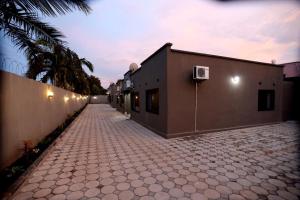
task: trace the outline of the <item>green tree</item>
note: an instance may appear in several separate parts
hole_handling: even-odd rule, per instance
[[[37,80],[39,77],[42,82],[46,82],[50,81],[53,85],[79,93],[84,94],[89,94],[89,77],[84,70],[82,66],[86,66],[93,73],[93,66],[91,62],[84,58],[80,58],[76,53],[60,44],[50,44],[46,41],[42,40],[38,40],[35,44],[38,48],[34,50],[27,54],[28,64],[28,69],[26,73],[26,77]]]
[[[99,78],[92,75],[89,77],[89,81],[90,93],[92,95],[102,95],[106,94],[106,90],[102,87],[101,82]]]
[[[92,10],[88,5],[86,0],[0,0],[0,31],[3,31],[6,36],[10,37],[13,43],[26,53],[31,53],[38,48],[35,44],[35,40],[41,39],[45,41],[50,44],[63,44],[62,40],[63,34],[53,27],[48,24],[41,21],[38,14],[41,14],[45,16],[53,16],[62,15],[75,9],[82,11],[87,14]]]

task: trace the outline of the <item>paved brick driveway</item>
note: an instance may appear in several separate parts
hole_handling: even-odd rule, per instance
[[[115,111],[107,105],[89,105],[77,120],[36,168],[16,194],[15,199],[125,199],[193,199],[197,200],[206,199],[285,199],[289,200],[298,199],[300,194],[300,172],[298,161],[299,143],[296,139],[297,128],[295,124],[289,123],[206,134],[196,137],[181,138],[166,140],[146,129]]]

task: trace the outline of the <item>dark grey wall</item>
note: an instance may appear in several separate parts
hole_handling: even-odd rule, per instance
[[[124,93],[124,112],[127,114],[131,113],[131,95],[128,91],[127,93]]]
[[[167,125],[166,121],[167,115],[167,106],[166,101],[167,103],[166,88],[166,63],[167,51],[166,48],[144,63],[142,65],[140,69],[133,73],[131,77],[133,82],[135,92],[139,92],[140,98],[140,112],[131,111],[131,118],[135,120],[153,130],[158,133],[164,135],[167,131]],[[159,88],[159,114],[155,114],[146,112],[146,99],[145,101],[146,94],[146,90],[155,88]]]
[[[120,97],[119,98],[118,102],[116,102],[116,109],[120,112],[124,113],[124,101],[122,103],[121,97],[122,99],[123,97],[123,101],[124,99],[124,95],[119,93],[120,94],[117,94],[116,98]]]
[[[284,121],[289,120],[300,120],[300,104],[299,106],[300,98],[300,77],[297,79],[287,80],[283,82],[283,86],[282,103],[282,117]]]
[[[139,92],[140,96],[140,112],[130,112],[133,119],[149,128],[166,137],[173,137],[204,132],[257,125],[282,121],[282,112],[284,103],[282,102],[283,80],[282,67],[263,63],[240,60],[181,51],[171,49],[171,44],[166,44],[142,63],[142,67],[131,76],[134,83],[134,91]],[[192,79],[192,70],[194,65],[209,66],[210,76],[209,80],[199,82],[197,91],[198,95],[197,101],[198,107],[197,106],[196,133],[195,129],[195,83]],[[258,111],[258,89],[275,90],[275,111]],[[159,115],[146,112],[145,94],[147,89],[153,89],[159,87],[160,108]],[[240,76],[240,83],[237,85],[233,85],[230,80],[234,76]]]
[[[110,105],[114,108],[116,108],[117,101],[117,97],[116,93],[117,95],[116,89],[116,85],[111,85],[110,88],[110,92],[109,97],[111,101],[110,100]]]
[[[261,64],[208,56],[184,53],[178,51],[174,51],[169,49],[167,71],[167,92],[168,98],[167,102],[168,108],[168,116],[167,127],[168,137],[187,134],[194,132],[195,90],[195,83],[192,79],[192,68],[196,65],[209,66],[209,70],[210,76],[209,80],[198,83],[198,92],[197,129],[199,132],[218,129],[267,123],[281,121],[281,111],[282,73],[282,68],[277,66]],[[275,89],[275,111],[262,111],[258,112],[258,89]],[[230,78],[236,75],[240,76],[240,85],[232,85]]]

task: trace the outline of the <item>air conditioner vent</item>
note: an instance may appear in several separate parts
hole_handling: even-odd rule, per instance
[[[193,71],[193,79],[196,80],[205,80],[209,79],[209,67],[205,66],[194,66]]]

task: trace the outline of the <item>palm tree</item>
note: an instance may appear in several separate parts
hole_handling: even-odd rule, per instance
[[[54,16],[61,15],[76,9],[80,10],[87,14],[92,10],[88,5],[86,0],[0,0],[0,31],[3,31],[6,36],[9,36],[14,44],[20,48],[18,49],[24,50],[26,54],[29,54],[36,50],[38,47],[35,46],[35,41],[39,39],[46,41],[51,44],[63,44],[62,40],[63,34],[56,29],[45,23],[39,20],[38,12],[46,16]]]
[[[29,78],[37,80],[40,75],[41,82],[46,82],[50,81],[54,85],[60,87],[80,93],[89,94],[88,81],[88,76],[82,67],[85,66],[93,73],[93,66],[91,62],[84,58],[80,58],[76,53],[60,44],[50,44],[43,40],[38,40],[35,44],[38,48],[33,51],[27,56],[28,62],[28,70],[25,75]]]

